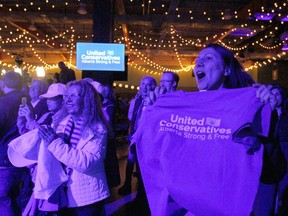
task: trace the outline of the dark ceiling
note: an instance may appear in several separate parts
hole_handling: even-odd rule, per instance
[[[182,70],[190,70],[198,52],[208,43],[220,43],[234,52],[242,62],[249,66],[269,63],[278,59],[288,59],[282,49],[288,35],[287,23],[288,19],[287,0],[270,1],[266,0],[161,0],[113,0],[114,17],[112,30],[113,34],[113,42],[126,44],[126,53],[129,57],[129,61],[133,66],[158,72],[165,69]],[[91,42],[93,35],[93,4],[103,0],[93,1],[76,1],[42,0],[27,1],[5,0],[0,2],[0,67],[14,64],[16,58],[24,61],[24,65],[31,67],[42,65],[49,66],[56,64],[60,60],[70,62],[75,66],[75,42]],[[86,4],[87,14],[77,14],[80,4]],[[28,28],[32,23],[36,28]]]

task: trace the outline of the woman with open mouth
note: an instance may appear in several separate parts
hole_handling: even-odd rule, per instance
[[[137,154],[152,215],[160,216],[165,215],[231,215],[236,216],[249,215],[253,212],[255,216],[264,215],[253,211],[253,206],[258,189],[260,176],[262,171],[263,157],[263,145],[259,137],[266,139],[269,135],[269,127],[274,120],[270,118],[271,112],[275,107],[277,100],[266,85],[256,84],[235,57],[233,53],[219,44],[209,44],[198,55],[194,69],[194,74],[199,92],[190,92],[178,91],[167,94],[158,87],[154,92],[150,92],[149,97],[152,106],[148,106],[143,113],[140,125],[132,139],[137,145]],[[266,207],[272,203],[265,203]]]

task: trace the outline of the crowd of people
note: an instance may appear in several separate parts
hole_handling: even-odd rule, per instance
[[[137,196],[130,207],[131,215],[155,216],[178,215],[246,215],[263,216],[288,214],[288,178],[287,171],[288,149],[288,129],[287,98],[285,88],[276,83],[266,85],[255,83],[230,51],[219,44],[210,44],[199,53],[193,72],[199,91],[189,92],[178,90],[179,77],[177,73],[164,70],[158,87],[155,77],[143,75],[139,84],[139,91],[131,101],[127,114],[129,121],[129,148],[124,183],[120,185],[121,181],[115,143],[116,111],[117,107],[112,86],[87,78],[76,80],[75,72],[67,67],[63,62],[59,62],[60,73],[56,73],[53,82],[48,85],[38,78],[32,81],[28,89],[24,88],[21,75],[13,71],[7,72],[0,81],[0,145],[0,213],[6,216],[21,215],[64,215],[103,216],[105,201],[111,194],[111,188],[120,186],[118,193],[122,196],[132,193],[132,173],[136,166],[137,186]]]

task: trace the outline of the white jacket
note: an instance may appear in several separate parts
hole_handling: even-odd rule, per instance
[[[65,144],[63,140],[59,138],[55,140],[49,145],[48,150],[61,162],[73,170],[71,175],[67,183],[67,189],[68,207],[76,207],[88,205],[104,199],[110,195],[105,173],[104,162],[106,153],[107,135],[107,129],[100,123],[97,130],[93,131],[90,129],[85,129],[77,145],[76,150],[67,144]],[[66,124],[71,116],[67,116],[59,125],[56,130],[57,134],[64,133]]]

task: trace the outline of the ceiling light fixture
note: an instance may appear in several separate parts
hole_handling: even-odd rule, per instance
[[[33,22],[28,28],[30,31],[36,31],[37,29],[37,28]]]
[[[227,20],[234,18],[233,17],[231,13],[230,9],[225,9],[223,17],[226,21]]]
[[[79,9],[77,10],[78,14],[84,15],[87,14],[86,5],[85,3],[80,3]]]

